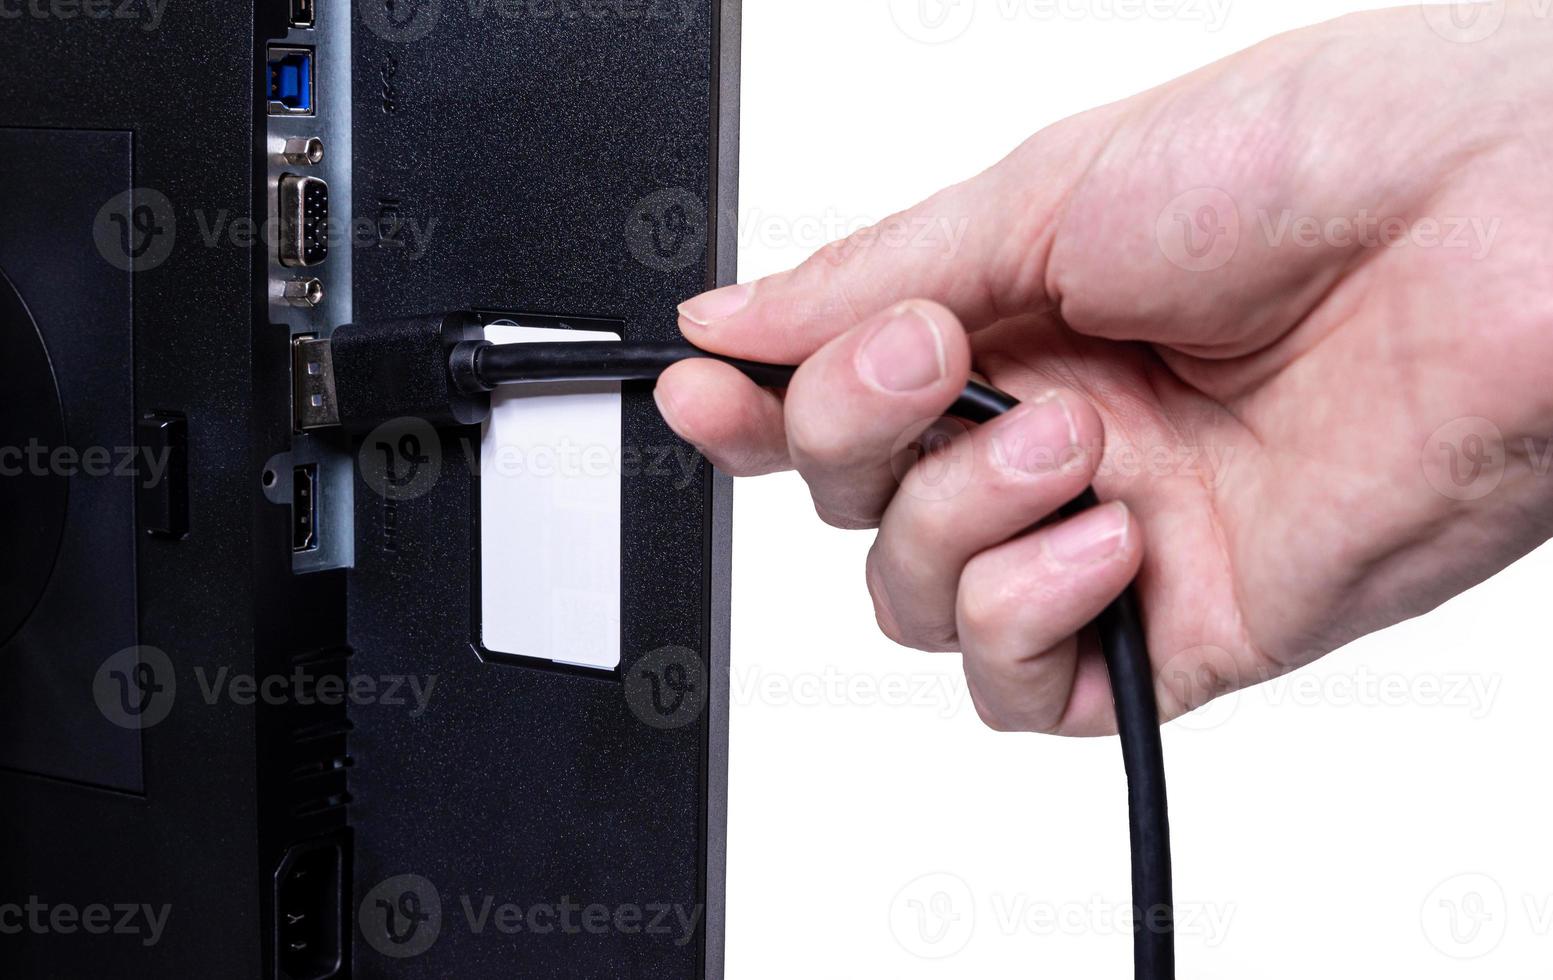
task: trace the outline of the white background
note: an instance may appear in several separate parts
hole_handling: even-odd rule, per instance
[[[813,517],[803,485],[786,475],[739,483],[736,495],[728,971],[731,980],[858,980],[1130,977],[1130,939],[1114,910],[1128,902],[1124,787],[1116,744],[997,734],[983,729],[967,698],[956,655],[925,655],[896,648],[876,633],[861,571],[870,536],[830,530]],[[1553,688],[1546,623],[1553,551],[1545,550],[1431,615],[1355,644],[1282,683],[1235,695],[1167,729],[1184,978],[1541,978],[1553,977],[1553,849],[1549,843],[1548,691]],[[1219,25],[1204,20],[1227,0],[1176,0],[1174,17],[1140,14],[1125,0],[1066,0],[1023,7],[1011,0],[948,0],[950,41],[925,44],[897,25],[892,6],[912,23],[917,0],[745,0],[741,279],[792,266],[828,239],[887,215],[995,161],[1029,134],[1069,114],[1140,91],[1280,32],[1361,7],[1332,0],[1233,0]]]

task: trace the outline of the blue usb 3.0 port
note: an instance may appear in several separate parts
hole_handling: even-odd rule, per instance
[[[269,114],[314,115],[314,57],[312,49],[301,48],[275,47],[269,49],[267,63],[267,97]]]

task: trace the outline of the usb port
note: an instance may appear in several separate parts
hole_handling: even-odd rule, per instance
[[[315,464],[294,467],[292,512],[293,532],[292,552],[303,552],[313,550],[318,546],[317,507],[318,483],[318,470]]]
[[[319,264],[327,258],[329,250],[329,188],[325,180],[308,176],[286,175],[281,180],[279,190],[279,215],[280,221],[279,260],[286,266],[305,267]]]
[[[315,7],[314,0],[290,0],[290,25],[297,28],[313,28],[315,23]]]
[[[309,48],[273,47],[268,50],[267,65],[267,90],[268,112],[272,115],[314,115],[315,78],[313,50]]]
[[[304,335],[293,340],[293,398],[295,429],[303,431],[339,425],[340,421],[330,341]]]

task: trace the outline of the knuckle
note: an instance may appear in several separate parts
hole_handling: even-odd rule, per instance
[[[869,594],[873,604],[876,621],[882,633],[895,643],[904,645],[905,640],[884,583],[879,565],[878,551],[877,546],[870,551],[865,566],[865,578]]]
[[[992,640],[1004,635],[1014,618],[1016,605],[1005,589],[994,583],[982,583],[969,567],[963,575],[957,601],[957,616],[961,632]]]
[[[1016,731],[1015,727],[1003,719],[1001,715],[991,709],[980,699],[973,696],[972,701],[978,716],[983,725],[992,731],[1000,733],[1010,733]]]
[[[817,516],[829,526],[842,530],[870,530],[878,527],[879,522],[878,518],[860,514],[855,514],[833,508],[816,496],[814,500],[814,506]]]
[[[928,602],[919,607],[904,606],[894,598],[902,592],[909,594],[931,594],[932,583],[937,579],[936,569],[922,567],[916,550],[903,554],[888,545],[883,533],[869,553],[867,565],[868,584],[884,634],[897,644],[926,652],[948,652],[958,649],[958,634],[951,610],[932,608],[937,604]],[[891,589],[892,582],[903,587],[898,590]],[[882,617],[888,614],[888,624]]]
[[[1020,727],[1002,706],[984,692],[967,671],[966,675],[968,691],[972,705],[979,719],[985,727],[995,732],[1006,733],[1018,731]]]
[[[833,470],[860,467],[868,463],[866,450],[859,444],[851,428],[846,425],[831,411],[808,412],[796,405],[789,408],[787,424],[789,444],[793,451],[801,456],[814,468]]]

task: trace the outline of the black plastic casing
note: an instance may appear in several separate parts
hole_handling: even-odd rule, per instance
[[[113,614],[82,613],[0,658],[7,712],[0,731],[18,750],[0,769],[0,903],[170,908],[161,934],[25,932],[0,936],[0,976],[282,977],[287,909],[315,907],[290,876],[301,856],[339,847],[341,977],[714,979],[722,976],[730,485],[667,430],[645,384],[626,387],[622,425],[633,456],[623,474],[621,670],[608,673],[494,658],[481,649],[477,624],[479,478],[466,463],[480,432],[455,410],[437,432],[442,474],[422,496],[389,501],[359,478],[354,487],[354,568],[296,574],[287,473],[295,444],[291,329],[272,315],[274,243],[244,231],[267,220],[274,191],[263,82],[266,46],[285,35],[290,3],[233,1],[211,4],[114,4],[139,18],[23,14],[0,25],[0,129],[15,136],[0,259],[54,356],[67,433],[100,415],[111,447],[145,438],[179,450],[188,486],[107,512],[71,487],[65,528],[106,527],[110,535],[83,572],[54,573],[44,603],[81,595]],[[433,3],[338,2],[317,9],[319,28],[347,13],[353,26],[353,182],[330,178],[332,212],[355,216],[351,321],[377,324],[435,310],[486,310],[620,321],[629,340],[676,340],[675,304],[735,273],[738,17],[737,0],[582,5]],[[94,671],[131,644],[164,651],[179,684],[167,718],[135,731],[110,725],[92,701]],[[513,933],[470,925],[463,899],[473,908],[578,903],[655,917],[663,907],[693,917],[688,933],[618,929]],[[667,646],[690,651],[705,669],[706,708],[677,727],[655,728],[630,709],[624,685]],[[440,932],[414,956],[368,939],[359,918],[404,874],[426,880],[442,900]],[[113,232],[111,198],[134,189],[136,205],[167,202],[152,218],[177,230],[168,254],[131,273],[104,264],[93,222]],[[322,682],[366,678],[378,683],[376,703],[343,705],[208,695],[203,684],[294,676],[311,692]],[[410,374],[407,399],[434,412],[431,378]],[[404,688],[387,685],[410,677],[437,687],[421,712]],[[177,440],[161,427],[136,435],[145,418],[176,420]],[[35,721],[48,712],[75,727],[61,735]],[[346,249],[335,248],[317,275],[337,275]]]
[[[435,943],[418,956],[395,959],[380,943],[356,942],[355,967],[360,977],[698,980],[721,977],[728,692],[728,609],[731,484],[675,436],[655,409],[650,383],[635,383],[623,394],[621,670],[605,672],[492,656],[479,643],[479,427],[441,428],[438,477],[423,494],[389,500],[361,478],[356,485],[356,555],[348,592],[353,669],[373,675],[435,675],[438,685],[425,713],[377,710],[352,713],[352,816],[357,898],[413,872],[442,899],[443,924]],[[679,341],[676,304],[735,275],[739,4],[717,0],[667,3],[486,5],[443,2],[435,20],[390,32],[360,16],[355,31],[354,213],[377,223],[382,240],[354,253],[355,323],[370,324],[419,312],[459,310],[599,319],[621,324],[625,341]],[[611,909],[680,909],[696,921],[692,930],[512,932],[470,928],[464,898],[475,909],[577,903]],[[705,669],[706,708],[685,723],[657,729],[634,713],[625,692],[667,647],[689,651]]]
[[[359,433],[396,419],[414,417],[437,427],[480,424],[489,413],[489,395],[464,393],[454,386],[449,369],[449,358],[459,343],[483,339],[483,329],[472,313],[450,313],[348,325],[337,328],[331,340],[340,422],[346,429]]]

